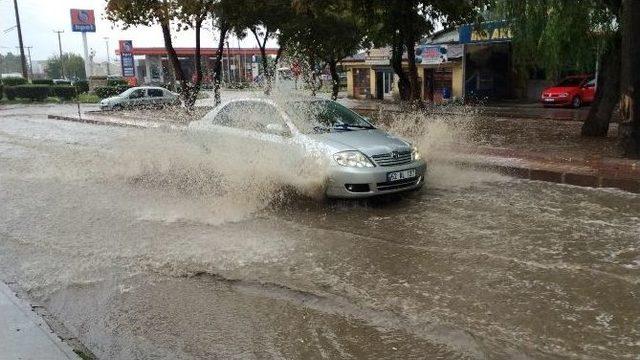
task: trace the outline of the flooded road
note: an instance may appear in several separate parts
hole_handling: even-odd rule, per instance
[[[0,280],[13,284],[45,307],[100,359],[327,358],[553,359],[558,358],[637,359],[640,352],[640,195],[622,192],[519,180],[487,172],[433,164],[424,190],[401,197],[365,202],[322,201],[313,197],[314,182],[303,178],[284,191],[267,180],[271,174],[250,161],[253,173],[237,167],[222,169],[224,182],[216,178],[223,162],[208,162],[216,153],[185,140],[181,135],[50,121],[38,115],[0,117]]]

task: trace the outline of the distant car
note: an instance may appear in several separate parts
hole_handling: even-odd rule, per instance
[[[417,148],[407,141],[378,129],[360,115],[334,101],[314,99],[303,99],[287,100],[277,103],[268,99],[236,99],[221,104],[201,119],[189,124],[191,130],[211,132],[223,138],[232,140],[241,146],[273,149],[282,156],[281,162],[291,161],[293,153],[302,153],[306,157],[323,159],[328,163],[325,196],[336,198],[362,198],[421,189],[424,183],[426,164]],[[245,166],[252,166],[248,160]]]
[[[103,110],[115,110],[134,107],[144,107],[168,105],[178,103],[178,95],[166,89],[159,87],[153,87],[146,86],[142,87],[133,87],[116,96],[104,99],[100,103],[100,108]]]
[[[543,90],[539,101],[545,106],[570,106],[574,108],[578,108],[585,104],[592,103],[595,97],[596,85],[595,77],[584,75],[586,76],[573,76],[567,77],[554,86]]]

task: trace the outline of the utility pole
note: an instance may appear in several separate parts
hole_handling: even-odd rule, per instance
[[[62,49],[61,40],[61,33],[64,33],[64,30],[53,30],[54,33],[57,33],[59,46],[59,57],[61,69],[61,78],[65,78],[64,71],[64,65]]]
[[[108,76],[111,75],[110,72],[110,62],[109,45],[109,37],[103,37],[103,40],[104,38],[106,44],[107,60],[107,74]]]
[[[33,73],[32,62],[30,53],[30,49],[34,47],[32,46],[25,46],[24,48],[28,49],[27,50],[28,66],[30,78],[33,79]],[[17,46],[16,48],[18,48]]]
[[[22,74],[25,79],[29,78],[28,77],[26,64],[26,60],[24,52],[22,35],[21,31],[21,27],[18,7],[17,0],[14,0],[14,5],[16,21],[16,25],[17,29],[19,44],[21,60]]]

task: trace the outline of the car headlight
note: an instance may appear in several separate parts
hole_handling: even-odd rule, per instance
[[[417,148],[418,147],[412,146],[412,150],[411,154],[412,158],[412,161],[414,161],[422,159],[422,156],[420,152]]]
[[[358,151],[344,151],[334,154],[333,157],[334,159],[339,165],[347,167],[370,168],[374,167],[374,165],[365,155]]]

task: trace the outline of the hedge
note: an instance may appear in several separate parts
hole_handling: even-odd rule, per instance
[[[48,97],[50,93],[50,87],[46,85],[41,85],[25,84],[27,85],[8,86],[5,91],[6,95],[9,100],[13,100],[16,98],[26,98],[26,99],[42,101]]]
[[[119,86],[105,86],[95,87],[94,92],[97,96],[101,98],[105,98],[118,95],[123,92],[129,88],[129,86],[121,85]]]
[[[63,80],[58,80],[53,83],[56,85],[72,85],[72,82],[68,80],[65,80],[61,79]]]
[[[107,86],[112,87],[123,86],[127,86],[128,84],[127,80],[123,79],[108,79],[107,82]]]
[[[33,79],[31,82],[32,84],[37,85],[53,85],[53,80],[51,79]]]
[[[88,81],[84,80],[79,80],[75,82],[74,85],[76,88],[78,94],[84,93],[88,93],[89,91],[89,85]]]
[[[8,77],[2,79],[2,83],[6,86],[11,86],[22,85],[27,84],[27,80],[25,78],[19,77]]]
[[[55,85],[51,87],[50,88],[50,94],[63,100],[69,100],[73,99],[76,95],[76,87],[71,85]]]
[[[4,85],[0,84],[0,101],[3,97],[3,86]]]

